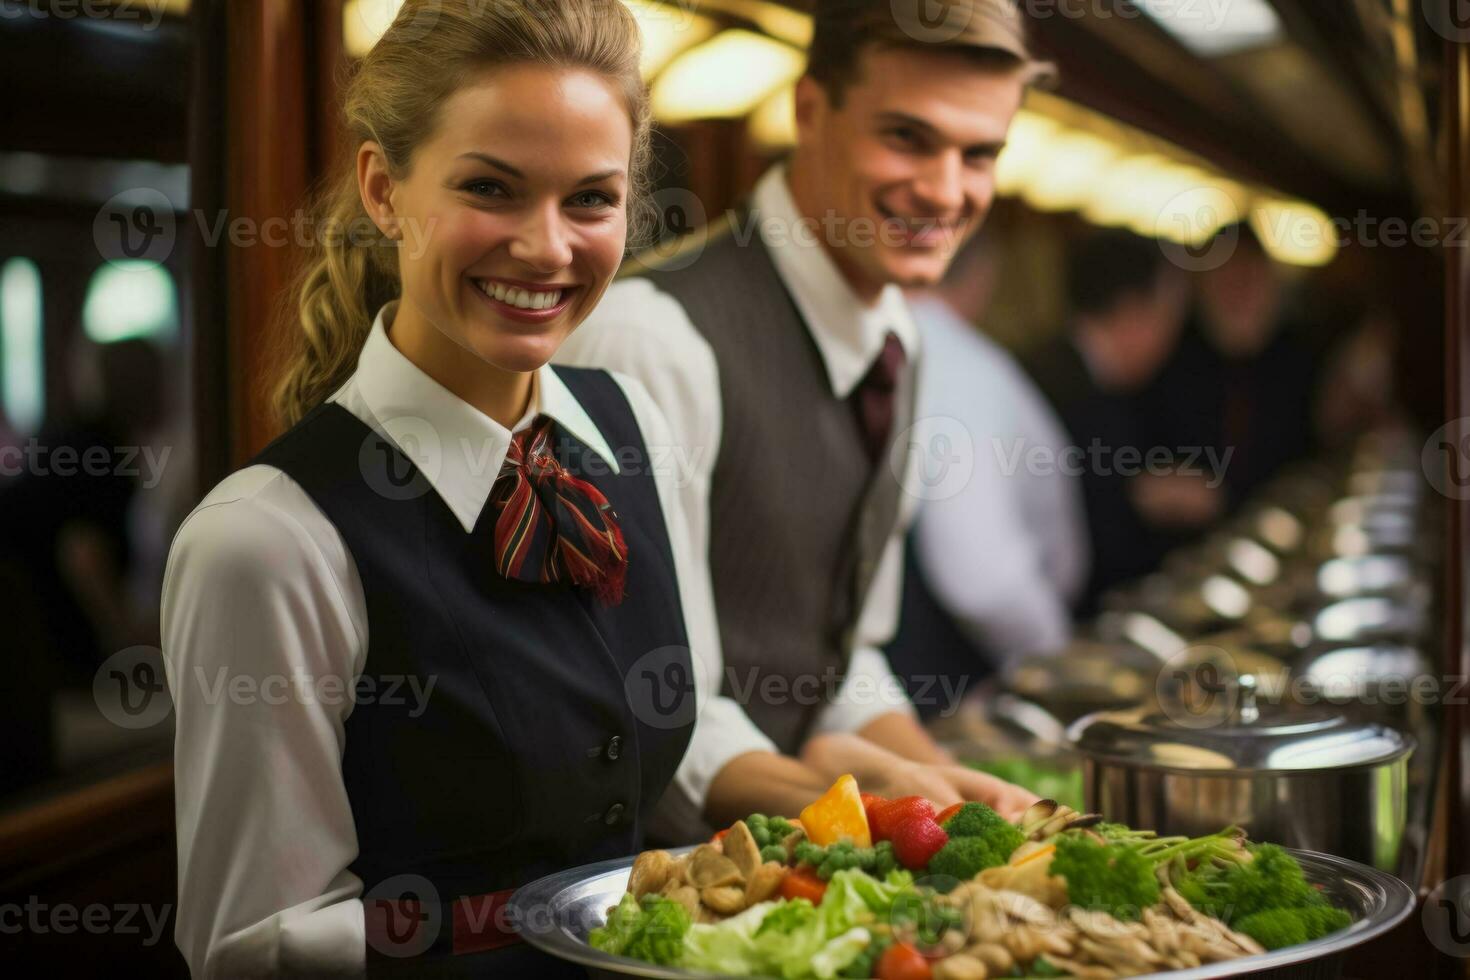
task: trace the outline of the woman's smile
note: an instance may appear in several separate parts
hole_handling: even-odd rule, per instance
[[[543,324],[557,318],[569,308],[579,286],[571,283],[557,283],[537,284],[497,277],[469,277],[474,290],[496,313],[509,319],[525,323]]]

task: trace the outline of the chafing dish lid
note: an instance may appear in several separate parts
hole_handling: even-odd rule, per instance
[[[1247,675],[1211,697],[1192,704],[1167,699],[1159,705],[1090,714],[1074,723],[1068,730],[1069,739],[1081,752],[1094,759],[1146,767],[1208,771],[1315,771],[1373,766],[1400,758],[1413,750],[1413,738],[1384,725],[1355,721],[1331,709],[1258,702],[1252,677]]]

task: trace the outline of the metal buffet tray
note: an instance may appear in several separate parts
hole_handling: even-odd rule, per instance
[[[1189,969],[1147,975],[1175,980],[1195,980],[1231,976],[1284,977],[1337,977],[1343,952],[1387,932],[1412,912],[1416,900],[1411,888],[1392,875],[1345,859],[1310,851],[1289,849],[1301,864],[1309,881],[1322,886],[1331,903],[1348,911],[1355,921],[1349,928],[1319,940],[1261,955]],[[711,978],[714,974],[659,966],[605,953],[588,946],[586,938],[591,929],[604,924],[606,909],[617,904],[625,890],[632,862],[632,857],[593,864],[547,876],[516,891],[509,906],[524,939],[546,953],[587,967],[591,976],[632,976],[656,978]]]

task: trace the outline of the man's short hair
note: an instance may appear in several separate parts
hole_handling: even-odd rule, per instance
[[[858,79],[861,54],[875,46],[961,51],[998,71],[1025,70],[1028,83],[1046,82],[1055,76],[1052,65],[1033,60],[1027,45],[1023,16],[1013,0],[949,0],[940,7],[942,13],[937,20],[928,18],[930,0],[814,0],[813,33],[806,72],[825,89],[832,104],[840,106],[846,87]]]

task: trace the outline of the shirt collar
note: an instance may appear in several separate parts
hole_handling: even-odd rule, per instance
[[[354,376],[331,399],[355,407],[344,395],[353,390],[359,407],[369,416],[362,420],[391,440],[418,468],[468,532],[473,530],[506,456],[512,434],[529,426],[539,414],[547,416],[597,454],[614,474],[619,471],[615,454],[586,411],[549,363],[535,372],[532,400],[525,414],[510,431],[433,380],[398,350],[388,337],[397,304],[394,300],[379,310],[360,355]]]
[[[900,287],[892,283],[884,286],[875,305],[868,306],[856,295],[819,239],[825,227],[822,221],[803,218],[790,191],[785,165],[777,163],[762,176],[752,193],[752,204],[763,241],[781,277],[803,317],[824,361],[832,391],[841,398],[850,394],[875,362],[890,331],[897,336],[911,363],[916,356],[919,335]]]

